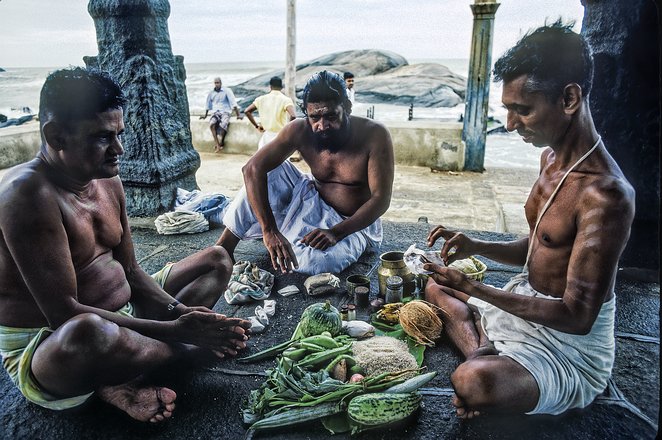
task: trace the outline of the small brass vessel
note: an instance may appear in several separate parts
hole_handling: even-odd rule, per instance
[[[379,293],[382,298],[385,297],[386,289],[386,280],[391,276],[400,276],[403,280],[403,296],[408,297],[414,294],[417,286],[416,277],[406,266],[404,260],[404,252],[398,251],[390,251],[380,255],[380,264],[377,270],[379,286]]]

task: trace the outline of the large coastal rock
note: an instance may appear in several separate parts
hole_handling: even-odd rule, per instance
[[[351,71],[357,78],[357,100],[367,103],[413,104],[422,107],[452,107],[462,102],[465,95],[466,78],[452,72],[442,64],[428,63],[410,65],[405,58],[392,52],[377,50],[353,50],[326,55],[297,66],[296,83],[297,96],[300,100],[304,85],[311,75],[322,70],[329,70],[341,74],[345,71]],[[276,75],[284,78],[284,70],[274,70],[232,87],[234,92],[246,106],[258,96],[268,91],[269,78]]]

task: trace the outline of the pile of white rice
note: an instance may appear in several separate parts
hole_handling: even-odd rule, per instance
[[[388,336],[376,336],[365,340],[354,342],[352,349],[353,353],[358,365],[364,370],[366,377],[373,376],[388,372],[397,372],[408,369],[417,369],[418,365],[415,358],[408,350],[408,346],[404,341]],[[413,377],[417,375],[417,371],[413,371],[405,377]]]

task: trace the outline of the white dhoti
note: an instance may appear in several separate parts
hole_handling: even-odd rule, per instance
[[[271,131],[267,130],[265,130],[262,135],[258,143],[258,149],[260,149],[265,145],[275,139],[278,134],[278,132]]]
[[[589,334],[585,335],[576,335],[565,333],[521,319],[482,300],[473,297],[468,300],[468,304],[477,308],[481,316],[481,324],[487,336],[501,355],[510,357],[529,371],[536,380],[541,395],[536,406],[529,414],[559,414],[569,409],[586,407],[605,389],[612,370],[615,354],[614,324],[615,308],[615,295],[611,300],[603,304]],[[561,299],[539,293],[531,287],[526,276],[522,274],[513,278],[503,289],[512,293],[555,300]]]
[[[291,244],[299,266],[297,272],[313,275],[325,272],[339,273],[357,260],[365,250],[379,247],[382,240],[382,227],[380,219],[362,230],[349,235],[335,245],[322,251],[303,244],[300,240],[308,233],[316,229],[328,229],[343,221],[344,217],[337,212],[322,199],[317,190],[312,176],[301,172],[287,160],[268,174],[268,182],[269,202],[279,230]],[[262,237],[261,227],[252,210],[243,187],[227,209],[222,223],[236,236],[241,239],[258,239]]]

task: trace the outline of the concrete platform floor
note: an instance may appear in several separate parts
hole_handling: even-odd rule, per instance
[[[492,413],[467,421],[457,419],[449,399],[452,392],[449,376],[462,359],[446,341],[426,351],[424,366],[439,373],[423,390],[423,407],[415,421],[397,429],[364,433],[357,438],[373,440],[466,439],[652,439],[656,437],[659,414],[660,367],[659,360],[659,284],[631,281],[619,276],[617,283],[616,360],[609,389],[587,408],[568,412],[559,416],[508,416]],[[243,439],[246,432],[239,413],[240,403],[264,380],[263,371],[273,366],[273,359],[251,364],[239,364],[234,360],[226,360],[194,371],[180,366],[167,369],[154,378],[155,383],[171,387],[178,393],[177,407],[171,420],[157,426],[140,423],[93,397],[82,408],[60,413],[49,411],[26,402],[3,371],[0,375],[0,439],[84,439],[107,440],[156,439]],[[195,235],[160,236],[153,229],[134,224],[132,231],[138,260],[145,270],[152,273],[169,261],[174,261],[212,244],[220,233],[218,229]],[[348,300],[344,293],[314,298],[302,293],[286,298],[272,292],[271,298],[277,300],[276,313],[264,334],[252,337],[247,352],[253,353],[289,338],[304,308],[310,304],[327,298],[336,306]],[[382,251],[403,250],[413,242],[423,247],[428,224],[385,221],[384,227],[385,238]],[[259,434],[256,439],[319,439],[332,438],[317,422]],[[261,241],[241,242],[236,253],[237,259],[254,261],[260,268],[270,268],[267,253]],[[520,269],[484,260],[488,267],[485,282],[501,286]],[[378,253],[368,253],[338,276],[343,280],[351,274],[367,272],[378,260]],[[222,298],[214,308],[225,315],[246,317],[254,314],[255,303],[242,306],[230,306]],[[276,275],[273,292],[291,283],[303,290],[304,276],[299,274]],[[479,238],[491,240],[513,239],[515,235],[490,232],[465,231]],[[377,277],[373,274],[371,294],[377,295]],[[336,435],[337,439],[350,439],[349,435]],[[366,317],[365,310],[359,310],[359,317]]]
[[[426,352],[424,365],[439,374],[423,391],[423,407],[415,422],[396,430],[361,434],[361,439],[600,439],[651,439],[657,437],[659,418],[660,363],[659,350],[659,284],[630,280],[620,274],[617,281],[616,361],[609,389],[588,407],[558,416],[508,416],[489,413],[468,422],[456,419],[449,397],[452,392],[449,376],[462,360],[457,352],[445,342]],[[27,403],[14,387],[5,373],[0,373],[0,439],[64,439],[75,438],[100,440],[151,439],[242,439],[246,433],[239,414],[240,402],[263,381],[262,372],[274,364],[269,360],[247,365],[226,361],[194,370],[174,367],[158,374],[158,383],[171,387],[178,392],[177,408],[172,419],[156,427],[133,421],[124,414],[93,398],[82,408],[60,414]],[[484,173],[433,173],[421,167],[396,166],[393,200],[384,221],[385,237],[382,251],[405,250],[413,241],[422,247],[430,227],[438,223],[460,228],[477,237],[493,240],[511,239],[529,229],[523,221],[523,204],[538,172],[531,169],[489,169]],[[137,257],[145,270],[152,273],[169,261],[175,261],[212,244],[220,233],[218,229],[199,234],[182,236],[161,236],[155,232],[152,219],[130,219]],[[241,168],[248,156],[204,153],[197,180],[201,190],[234,196],[241,186]],[[278,302],[276,315],[265,333],[252,338],[247,352],[252,353],[289,338],[304,307],[321,299],[301,294],[284,299],[275,293],[271,296]],[[321,439],[330,437],[318,422],[261,434],[256,438],[283,439]],[[236,253],[237,259],[247,259],[266,269],[270,267],[265,247],[257,241],[240,243]],[[520,269],[485,260],[489,268],[485,282],[501,286]],[[343,280],[350,274],[367,272],[378,260],[378,254],[370,252],[338,276]],[[214,309],[230,316],[251,316],[256,305],[229,306],[222,298]],[[302,289],[305,276],[298,274],[277,275],[274,290],[293,283]],[[346,296],[341,293],[327,297],[336,305],[346,301]],[[372,296],[377,294],[377,278],[373,275]],[[425,216],[430,223],[416,221]],[[304,171],[305,164],[297,163]]]

